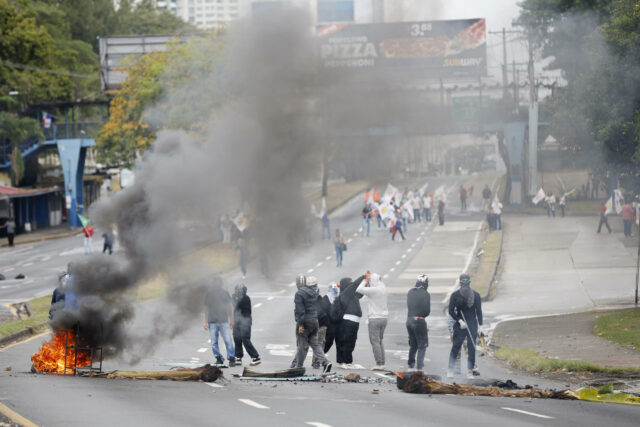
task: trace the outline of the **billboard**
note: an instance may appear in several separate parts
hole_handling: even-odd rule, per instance
[[[318,0],[317,9],[318,22],[350,22],[354,20],[354,4],[353,0],[346,1],[340,0]]]
[[[485,18],[476,19],[390,23],[362,24],[343,23],[320,25],[316,29],[320,44],[320,57],[323,68],[353,68],[357,69],[413,71],[425,77],[474,76],[486,75],[486,31]]]

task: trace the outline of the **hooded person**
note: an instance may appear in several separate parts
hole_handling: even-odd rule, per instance
[[[238,284],[235,288],[232,296],[234,311],[233,319],[234,317],[233,335],[235,350],[236,364],[242,364],[243,352],[243,346],[251,358],[250,366],[256,366],[262,362],[257,351],[251,341],[252,315],[252,309],[250,297],[247,294],[247,287],[243,284]]]
[[[332,283],[328,286],[327,293],[322,297],[324,304],[325,308],[328,308],[328,324],[325,337],[324,350],[325,354],[328,353],[334,342],[335,338],[336,330],[340,322],[336,322],[332,317],[332,311],[333,305],[335,301],[339,294],[340,289],[338,283]]]
[[[67,280],[70,278],[68,272],[61,272],[58,277],[58,286],[53,291],[51,303],[49,311],[49,319],[52,319],[57,311],[63,309],[65,305],[66,287]]]
[[[406,326],[408,334],[409,347],[408,364],[409,370],[415,370],[422,371],[424,367],[424,359],[428,342],[428,329],[426,319],[430,313],[430,295],[428,291],[428,278],[424,273],[418,276],[414,287],[407,292],[407,315]]]
[[[372,370],[385,370],[385,353],[383,340],[388,318],[388,308],[387,299],[388,295],[385,284],[383,283],[379,274],[366,272],[365,278],[357,288],[356,292],[367,297],[368,303],[368,327],[369,337],[373,352],[376,365]]]
[[[453,340],[447,372],[447,377],[452,378],[454,374],[455,361],[464,341],[467,340],[468,358],[468,365],[467,378],[474,378],[473,372],[475,365],[475,343],[477,336],[479,326],[483,323],[480,295],[470,287],[470,276],[467,274],[462,274],[459,279],[460,283],[460,288],[453,293],[450,298],[448,311],[450,316],[453,321]]]
[[[319,328],[318,315],[316,307],[316,303],[318,295],[318,282],[316,278],[312,276],[306,277],[304,286],[300,286],[294,297],[294,312],[297,330],[297,362],[296,367],[300,368],[304,366],[304,361],[308,352],[307,348],[311,347],[315,358],[323,367],[323,373],[330,372],[332,365],[326,358],[318,340],[318,332]]]
[[[359,328],[359,324],[362,314],[359,300],[364,295],[356,293],[358,287],[365,277],[364,275],[352,282],[350,278],[343,278],[340,282],[340,294],[334,303],[335,308],[341,312],[340,323],[336,336],[337,357],[337,361],[343,369],[354,369],[353,360],[353,352],[355,348]]]
[[[234,325],[232,300],[230,295],[223,287],[222,277],[216,276],[208,290],[205,299],[205,320],[204,329],[209,331],[211,340],[212,349],[217,365],[224,367],[224,360],[218,346],[218,341],[219,335],[222,335],[226,350],[230,367],[235,367],[235,357],[232,332]]]

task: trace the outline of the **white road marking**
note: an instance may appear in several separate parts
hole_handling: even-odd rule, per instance
[[[202,353],[206,352],[209,349],[205,348],[199,348],[197,351],[197,352]]]
[[[347,241],[347,243],[351,243],[353,239],[351,238],[350,237]]]
[[[221,386],[220,384],[207,382],[206,384],[213,388],[223,388],[222,384]]]
[[[396,261],[395,265],[400,265],[401,263],[401,261]]]
[[[401,257],[403,259],[404,259],[408,256],[406,254],[402,254]],[[398,262],[399,264],[399,261]]]
[[[418,236],[416,239],[416,241],[420,241],[421,240],[421,236]]]
[[[324,259],[327,260],[331,260],[332,259],[332,255],[328,256]]]
[[[25,267],[27,267],[33,265],[33,262],[27,262],[22,265]]]
[[[289,284],[288,287],[293,287],[297,284],[294,282],[293,282]]]
[[[267,301],[270,301],[274,299],[276,297],[273,296],[271,296],[267,298]]]
[[[408,253],[412,252],[412,248],[408,248],[406,252]]]
[[[384,280],[385,279],[389,277],[389,274],[384,274],[386,275],[383,275]]]
[[[425,234],[425,231],[422,231],[420,235],[421,235],[421,236]]]
[[[10,272],[16,269],[13,267],[11,267],[6,269],[5,268],[4,272]]]
[[[307,274],[313,273],[314,269],[312,268],[308,270],[307,269]]]
[[[390,379],[389,378],[387,375],[380,373],[376,372],[372,372],[376,375],[386,379]]]
[[[330,425],[324,423],[318,422],[307,421],[309,422],[305,422],[305,424],[310,425],[316,427],[333,427]]]
[[[258,308],[262,306],[264,304],[260,303],[256,303],[258,304],[254,304],[253,308]]]
[[[323,264],[323,262],[319,262],[316,264],[316,268],[321,267]]]
[[[393,267],[388,271],[393,272],[395,271],[395,267]]]
[[[504,410],[505,410],[524,414],[536,417],[547,419],[554,419],[554,417],[549,416],[526,411],[513,408],[505,407],[500,408]]]
[[[362,228],[361,228],[357,231],[359,232],[354,233],[353,236],[356,237],[358,236],[361,231],[362,233]]]
[[[412,243],[411,246],[411,248],[414,248],[416,245],[416,243]]]
[[[28,279],[23,282],[25,284],[29,284],[35,282],[35,280],[33,279]]]
[[[45,256],[40,260],[44,262],[45,261],[47,261],[51,259],[51,256]]]
[[[285,349],[289,347],[291,345],[287,344],[268,344],[264,347],[269,350],[274,349]]]
[[[251,406],[260,409],[269,409],[269,407],[258,403],[249,399],[237,399],[241,402],[249,406]]]

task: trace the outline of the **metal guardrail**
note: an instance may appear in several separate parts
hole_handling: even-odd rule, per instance
[[[75,138],[88,138],[92,137],[93,133],[101,127],[105,123],[100,121],[85,121],[81,122],[53,123],[50,128],[44,129],[45,140],[49,141],[51,140]]]

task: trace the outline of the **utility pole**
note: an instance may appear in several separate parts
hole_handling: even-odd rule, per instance
[[[537,176],[538,170],[537,158],[538,140],[538,105],[537,101],[535,80],[534,59],[534,52],[533,37],[529,35],[528,45],[529,51],[528,71],[529,87],[529,150],[528,154],[529,160],[529,182],[528,195],[532,196],[536,194],[538,190]]]
[[[506,35],[506,30],[503,26],[502,32],[503,42],[503,68],[502,66],[503,74],[503,98],[506,99],[508,93],[508,89],[507,87],[508,83],[507,68],[507,58]]]

